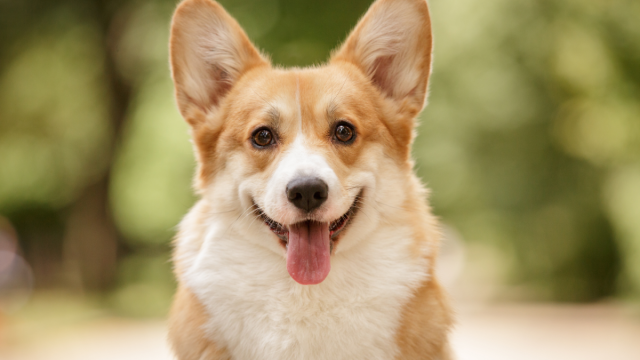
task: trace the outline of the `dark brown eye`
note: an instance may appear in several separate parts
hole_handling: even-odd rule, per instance
[[[262,128],[255,131],[252,136],[252,141],[255,147],[262,148],[266,147],[274,143],[274,137],[271,131],[265,128]]]
[[[335,129],[335,139],[343,143],[347,143],[348,144],[352,142],[355,138],[355,131],[352,125],[344,122],[338,124]]]

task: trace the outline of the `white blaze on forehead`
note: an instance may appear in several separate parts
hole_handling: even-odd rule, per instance
[[[328,186],[329,192],[327,201],[324,206],[328,209],[332,209],[340,196],[341,190],[339,179],[324,157],[308,148],[305,143],[305,138],[300,132],[294,141],[279,163],[271,178],[269,180],[266,187],[264,209],[270,216],[274,216],[277,221],[287,223],[297,220],[292,218],[296,212],[295,206],[288,201],[286,192],[287,184],[294,179],[302,177],[312,177],[322,179]]]
[[[296,76],[296,92],[295,96],[297,108],[298,129],[299,135],[300,136],[302,132],[302,117],[301,110],[300,95],[299,76]]]

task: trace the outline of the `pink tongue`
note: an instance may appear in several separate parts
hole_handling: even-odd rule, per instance
[[[304,285],[318,284],[326,278],[330,270],[330,241],[329,224],[309,221],[307,221],[290,226],[289,231],[287,254],[287,269],[291,277],[297,282]]]

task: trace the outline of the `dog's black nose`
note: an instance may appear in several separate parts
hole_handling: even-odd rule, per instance
[[[308,177],[304,177],[300,178],[297,178],[289,182],[286,189],[288,200],[297,207],[308,212],[311,212],[325,202],[328,196],[328,186],[324,181],[318,178]]]

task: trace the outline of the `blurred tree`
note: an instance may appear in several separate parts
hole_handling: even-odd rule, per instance
[[[461,231],[468,241],[493,245],[509,263],[509,280],[529,287],[527,297],[581,301],[598,299],[615,293],[621,264],[620,246],[623,239],[616,235],[616,217],[607,212],[603,190],[613,169],[624,163],[638,165],[638,54],[639,44],[631,39],[639,28],[630,24],[640,14],[634,1],[598,2],[563,1],[521,2],[498,0],[483,3],[467,0],[458,3],[432,2],[436,33],[436,55],[431,104],[422,116],[425,120],[416,145],[420,174],[433,186],[435,209]],[[640,208],[627,208],[637,220]],[[638,260],[636,252],[624,256]],[[640,291],[640,281],[633,288]]]
[[[640,294],[640,25],[640,3],[634,0],[590,1],[570,0],[554,1],[462,0],[455,2],[432,0],[431,4],[436,42],[431,96],[414,149],[419,173],[433,191],[432,201],[436,212],[468,242],[494,248],[504,263],[509,281],[522,286],[526,298],[586,301],[617,294]],[[0,2],[0,211],[14,223],[36,273],[36,282],[105,290],[117,281],[113,304],[126,307],[131,299],[169,297],[172,285],[167,256],[172,229],[193,201],[189,186],[194,164],[184,123],[174,108],[166,51],[169,22],[176,0],[25,0]],[[370,1],[220,0],[259,46],[279,65],[300,66],[322,63],[369,6]]]
[[[93,125],[107,134],[75,134],[76,137],[95,136],[100,143],[90,154],[78,154],[79,167],[90,167],[90,169],[76,169],[75,181],[63,178],[49,193],[29,199],[36,190],[23,187],[24,194],[19,193],[4,202],[5,207],[22,207],[21,203],[35,202],[36,208],[51,209],[56,213],[65,213],[64,241],[57,246],[64,249],[65,265],[80,276],[84,288],[95,290],[104,289],[111,285],[115,270],[118,246],[118,231],[114,224],[109,206],[109,186],[112,161],[131,98],[131,84],[119,71],[115,61],[120,28],[126,14],[125,2],[104,0],[86,1],[69,0],[56,2],[28,0],[19,2],[3,2],[0,21],[2,65],[8,86],[23,81],[34,87],[45,85],[52,88],[40,89],[39,99],[32,89],[25,89],[21,99],[11,99],[13,88],[5,89],[5,93],[9,93],[7,101],[18,100],[24,103],[9,104],[2,113],[3,138],[30,135],[38,125],[45,125],[47,117],[54,113],[59,101],[70,108],[60,110],[58,127],[82,125],[84,114],[71,108],[86,99],[86,92],[95,94],[99,98],[92,101],[103,102],[97,108],[84,110],[99,112]],[[50,143],[49,149],[43,150],[61,153],[86,150],[65,142],[64,133],[74,129],[57,128],[38,134]],[[66,73],[53,74],[49,82],[38,77],[29,79],[21,78],[39,72],[47,76],[46,71],[61,70],[46,64],[53,61],[69,61],[63,67],[79,63],[80,68],[66,68]],[[16,68],[25,63],[23,56],[39,46],[43,50],[33,58],[41,68],[21,70]],[[6,185],[20,187],[22,182],[30,180],[37,171],[18,169],[26,178],[15,178]],[[64,163],[63,155],[72,158],[74,154],[54,154],[47,159]],[[38,185],[38,181],[55,183],[50,174],[38,174],[43,178],[33,181]],[[82,66],[93,67],[94,74],[82,73]],[[28,168],[39,165],[21,163],[13,165]],[[18,226],[21,235],[32,230]],[[40,100],[39,109],[32,105],[33,100]],[[41,39],[54,42],[51,49]],[[81,82],[75,86],[69,86],[72,81]],[[62,59],[42,58],[48,55]],[[74,53],[78,46],[86,48]],[[39,279],[47,274],[35,274]],[[65,39],[76,43],[64,44]],[[16,149],[6,149],[6,151],[21,151]],[[84,76],[89,78],[69,79]],[[82,63],[88,60],[94,63]]]

